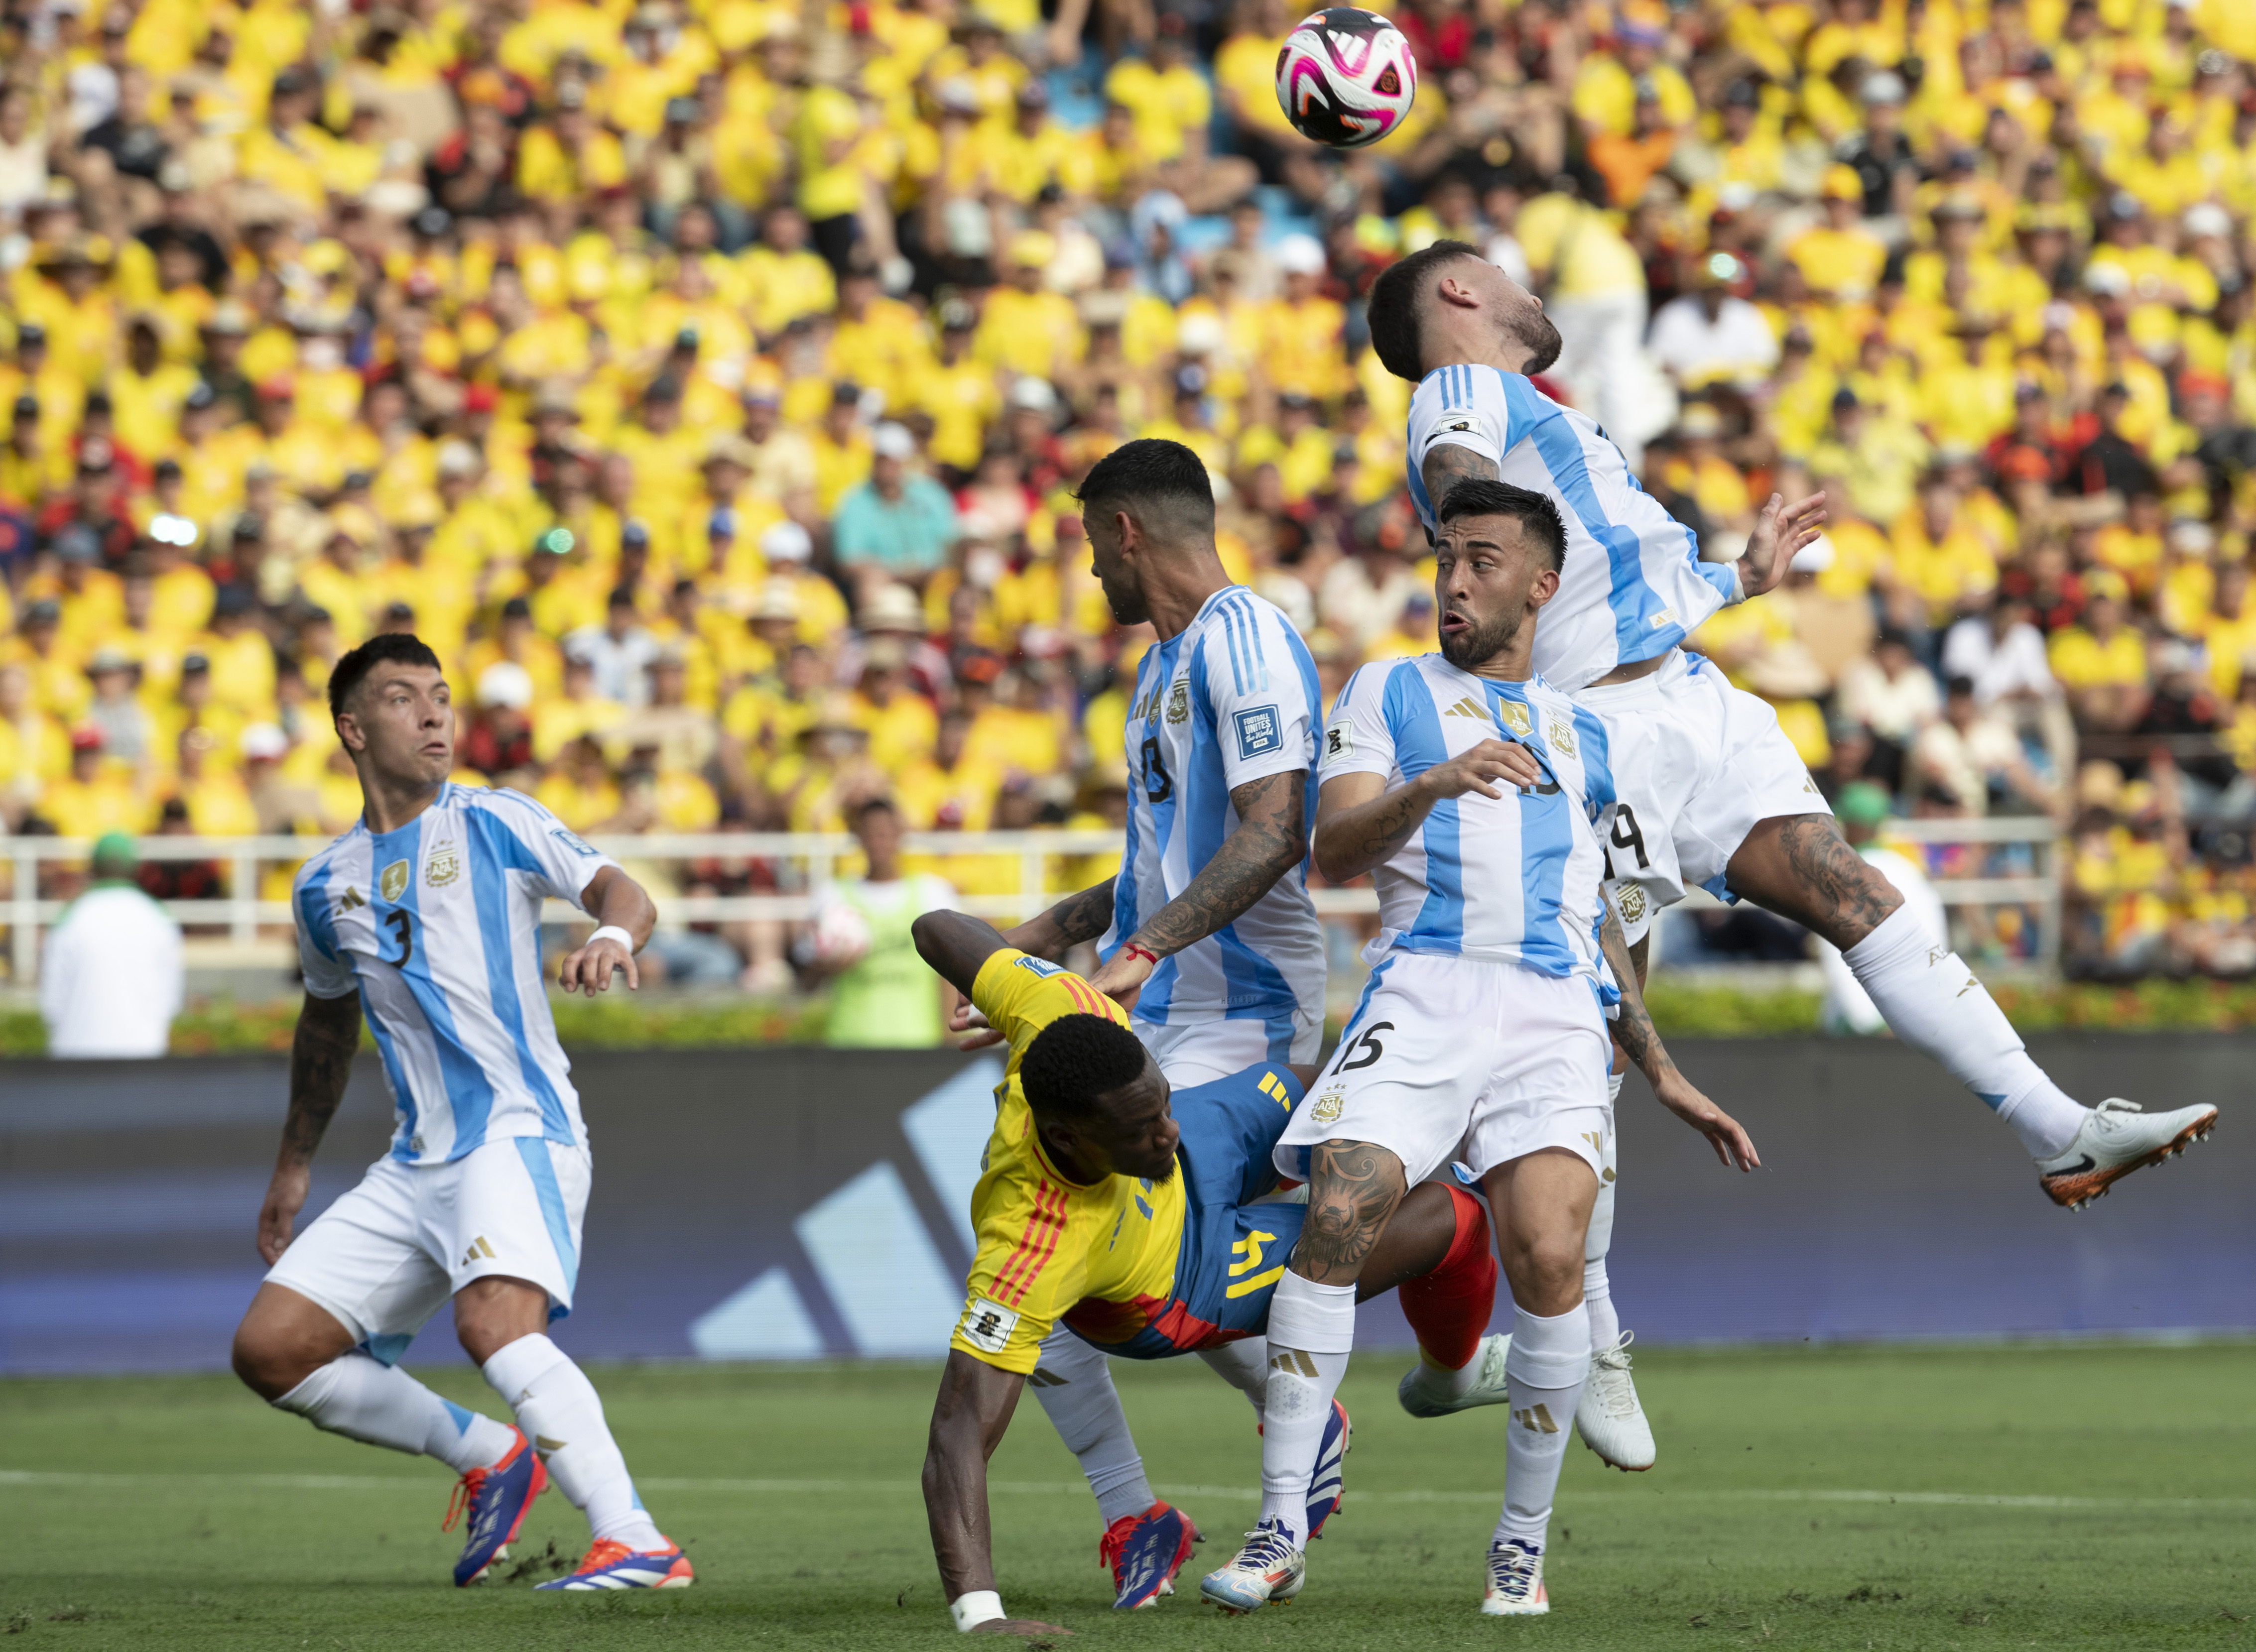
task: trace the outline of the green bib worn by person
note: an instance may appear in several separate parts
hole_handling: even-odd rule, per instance
[[[897,811],[889,801],[877,800],[862,805],[852,827],[868,861],[866,876],[830,886],[819,896],[814,924],[816,968],[833,976],[833,1000],[824,1037],[834,1047],[920,1047],[942,1044],[955,995],[925,966],[914,947],[910,927],[922,913],[954,907],[956,893],[944,880],[928,874],[903,875],[899,865],[902,828]]]

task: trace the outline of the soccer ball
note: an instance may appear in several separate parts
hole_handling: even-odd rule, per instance
[[[832,970],[848,967],[862,960],[870,951],[872,938],[867,923],[859,910],[843,900],[832,900],[821,907],[814,926],[813,946],[816,960]]]
[[[1350,7],[1334,7],[1310,15],[1294,30],[1280,50],[1276,67],[1276,94],[1287,120],[1303,137],[1336,148],[1355,148],[1372,144],[1393,131],[1410,111],[1415,95],[1416,65],[1408,41],[1389,19],[1374,12]]]

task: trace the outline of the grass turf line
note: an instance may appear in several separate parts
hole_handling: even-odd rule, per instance
[[[1244,1402],[1193,1361],[1116,1368],[1153,1478],[1208,1533],[1184,1592],[1152,1612],[1115,1615],[1095,1555],[1096,1517],[1071,1463],[1029,1399],[992,1466],[997,1552],[1007,1606],[1075,1629],[1081,1647],[1380,1648],[1513,1644],[1554,1648],[2224,1647],[2256,1644],[2256,1489],[2247,1480],[2256,1347],[2215,1346],[1640,1353],[1638,1371],[1662,1452],[1651,1474],[1624,1477],[1572,1445],[1554,1524],[1550,1618],[1506,1624],[1478,1617],[1479,1561],[1501,1480],[1503,1409],[1418,1423],[1392,1401],[1399,1356],[1364,1355],[1343,1391],[1357,1422],[1346,1510],[1313,1551],[1302,1601],[1234,1623],[1195,1605],[1195,1575],[1224,1557],[1252,1512],[1258,1449]],[[450,1479],[441,1467],[321,1435],[219,1377],[0,1381],[0,1630],[11,1648],[939,1648],[951,1643],[915,1487],[934,1374],[904,1367],[596,1369],[614,1427],[658,1519],[700,1568],[694,1589],[657,1595],[539,1596],[522,1581],[457,1592],[447,1580],[457,1539],[437,1530]],[[586,1527],[553,1489],[533,1509],[515,1556],[576,1557]],[[498,1413],[470,1369],[425,1373],[451,1398]]]

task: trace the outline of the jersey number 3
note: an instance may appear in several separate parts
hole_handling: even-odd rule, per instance
[[[391,961],[396,967],[404,967],[412,957],[413,947],[412,917],[406,910],[395,909],[386,916],[384,921],[391,929],[400,949],[398,957]]]
[[[1165,767],[1159,743],[1155,739],[1146,737],[1142,743],[1145,784],[1148,801],[1155,805],[1167,801],[1172,797],[1172,780]]]

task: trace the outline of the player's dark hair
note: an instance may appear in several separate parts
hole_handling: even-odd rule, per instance
[[[1139,515],[1156,506],[1163,512],[1180,512],[1192,524],[1211,532],[1215,519],[1215,503],[1211,482],[1204,462],[1189,446],[1162,439],[1140,439],[1123,444],[1093,466],[1076,495],[1085,514],[1119,508]]]
[[[442,670],[440,659],[430,647],[411,633],[393,633],[376,636],[342,656],[333,669],[327,688],[333,718],[342,712],[354,692],[378,664],[391,662],[423,665]]]
[[[1373,284],[1366,307],[1372,348],[1385,368],[1393,376],[1414,383],[1423,379],[1422,320],[1428,280],[1439,267],[1462,257],[1482,258],[1479,250],[1464,242],[1442,238],[1386,267]]]
[[[1524,532],[1543,547],[1553,571],[1562,571],[1566,547],[1566,528],[1555,504],[1547,495],[1503,482],[1467,477],[1456,482],[1447,493],[1438,511],[1437,520],[1442,525],[1462,517],[1476,516],[1505,516],[1519,521]]]
[[[1075,1014],[1060,1017],[1042,1029],[1029,1045],[1020,1063],[1019,1076],[1026,1098],[1037,1116],[1061,1121],[1084,1120],[1096,1112],[1096,1100],[1138,1080],[1149,1060],[1145,1047],[1132,1031],[1117,1023],[1094,1014]]]

